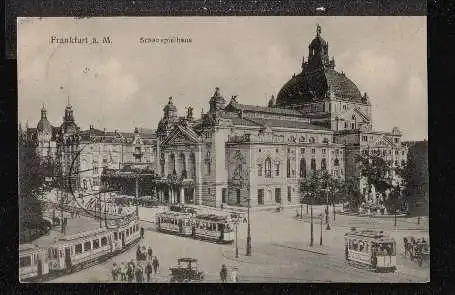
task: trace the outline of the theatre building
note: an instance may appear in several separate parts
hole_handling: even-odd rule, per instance
[[[209,99],[210,110],[197,119],[193,118],[192,107],[188,108],[187,115],[180,117],[171,97],[163,110],[164,114],[157,129],[160,178],[173,184],[157,192],[158,196],[165,201],[184,203],[188,202],[218,207],[223,203],[233,205],[246,206],[250,197],[250,206],[298,204],[300,199],[299,180],[310,175],[315,169],[327,169],[333,176],[342,180],[353,178],[357,180],[361,191],[365,190],[365,185],[354,162],[355,155],[361,153],[374,153],[392,160],[395,165],[404,165],[408,150],[401,143],[401,131],[396,127],[390,132],[374,131],[372,127],[370,99],[366,93],[362,94],[357,86],[342,72],[335,71],[335,58],[329,58],[329,44],[321,37],[321,29],[318,25],[315,38],[309,43],[307,60],[302,62],[301,72],[285,83],[276,98],[272,96],[267,106],[246,105],[241,103],[241,98],[233,97],[225,99],[218,87]]]

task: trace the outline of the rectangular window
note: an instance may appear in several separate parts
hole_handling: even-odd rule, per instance
[[[305,148],[301,148],[300,152],[302,153],[300,154],[304,154],[305,152]]]
[[[93,245],[93,249],[98,249],[99,247],[99,239],[96,239],[92,241]]]
[[[281,189],[279,188],[275,188],[275,202],[277,203],[281,203]]]
[[[258,172],[258,176],[262,176],[262,164],[258,164],[257,166]]]
[[[102,237],[101,240],[101,246],[106,246],[107,244],[107,237]]]
[[[211,193],[211,189],[209,187],[208,189],[208,195],[212,194]]]
[[[116,232],[114,232],[114,239],[115,241],[118,240],[118,233]]]
[[[315,154],[315,149],[312,149],[312,154]]]
[[[263,203],[264,205],[264,189],[258,189],[258,204],[262,205]]]
[[[87,242],[85,242],[84,245],[84,252],[87,251],[91,250],[91,242],[89,241]]]
[[[280,164],[276,164],[276,170],[275,168],[276,176],[278,176],[280,175]]]
[[[326,154],[326,149],[322,149],[322,154]]]
[[[287,195],[288,202],[291,202],[291,196],[292,190],[290,186],[288,186],[288,197]]]
[[[82,252],[82,244],[76,244],[75,247],[75,253],[77,254],[81,254]]]
[[[30,256],[26,256],[24,257],[20,257],[20,267],[24,267],[31,266],[31,258]]]

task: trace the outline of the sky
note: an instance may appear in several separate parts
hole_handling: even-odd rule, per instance
[[[427,40],[426,17],[298,17],[154,17],[70,18],[19,18],[17,42],[18,78],[18,114],[20,122],[34,128],[40,119],[40,109],[44,103],[48,111],[47,116],[53,126],[60,126],[69,97],[77,124],[84,130],[93,124],[98,129],[132,131],[136,127],[155,129],[163,114],[162,110],[171,95],[181,117],[186,113],[185,107],[192,106],[195,117],[209,109],[209,100],[218,86],[227,103],[234,94],[242,104],[265,105],[272,94],[276,95],[294,73],[299,73],[303,55],[307,60],[309,44],[315,35],[317,23],[322,27],[322,36],[329,44],[329,55],[335,58],[335,70],[344,72],[359,88],[361,93],[368,92],[372,105],[373,129],[390,132],[395,125],[402,131],[404,140],[422,140],[428,138],[427,55]],[[103,37],[110,36],[111,44],[58,44],[49,42],[52,37],[95,37],[101,41]],[[191,38],[192,43],[139,43],[141,38]]]

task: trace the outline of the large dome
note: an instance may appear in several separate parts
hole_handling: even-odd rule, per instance
[[[52,131],[52,127],[50,123],[46,118],[43,118],[38,122],[37,129],[40,132],[44,132],[51,133]]]
[[[279,106],[286,106],[300,104],[322,99],[331,92],[338,99],[352,101],[361,103],[362,101],[361,93],[358,88],[344,73],[340,73],[332,69],[325,69],[317,74],[313,73],[310,74],[303,72],[293,77],[282,87],[277,96],[276,105]]]

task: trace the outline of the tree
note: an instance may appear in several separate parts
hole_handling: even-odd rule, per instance
[[[33,143],[22,141],[19,147],[19,201],[20,233],[20,242],[26,242],[35,237],[39,229],[43,222],[42,213],[42,204],[40,198],[49,188],[45,185],[45,177],[47,173],[47,169],[46,165],[41,165],[39,156],[36,151],[36,147]]]
[[[409,146],[406,165],[403,168],[401,173],[403,180],[404,189],[403,194],[409,211],[407,212],[412,216],[428,216],[429,206],[429,197],[428,199],[429,189],[428,162],[428,142],[425,141],[411,143]]]
[[[322,169],[323,170],[316,170],[311,173],[310,177],[301,179],[299,186],[304,201],[309,201],[313,204],[327,204],[327,193],[329,198],[329,203],[332,203],[334,201],[335,193],[339,191],[341,184],[338,180],[332,177],[326,170]]]
[[[364,200],[364,196],[362,195],[358,189],[357,184],[355,179],[350,178],[345,180],[345,181],[340,189],[340,193],[343,192],[345,202],[346,200],[351,210],[357,210],[361,204]]]
[[[392,175],[394,174],[398,177],[402,177],[404,171],[402,167],[392,165],[392,161],[388,161],[377,155],[357,155],[356,162],[359,164],[361,176],[366,178],[369,186],[374,185],[376,191],[384,195],[389,191],[389,195],[385,200],[384,205],[388,211],[396,212],[398,205],[402,200],[400,185],[394,185],[392,181]]]

